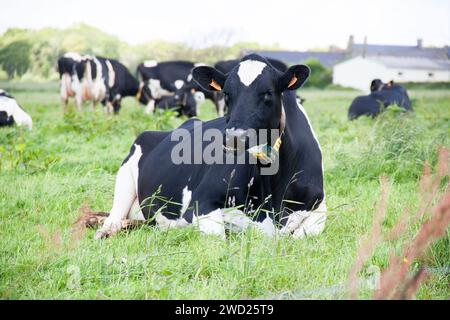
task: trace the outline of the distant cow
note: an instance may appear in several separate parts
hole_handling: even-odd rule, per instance
[[[412,105],[406,90],[405,88],[391,81],[385,84],[379,79],[374,79],[372,82],[370,87],[371,93],[366,96],[359,96],[354,99],[349,109],[348,114],[349,119],[352,120],[364,115],[368,116],[375,117],[389,106],[392,105],[397,105],[408,111],[412,111]]]
[[[85,101],[92,101],[94,106],[99,102],[103,105],[107,107],[107,112],[111,112],[118,113],[121,107],[121,99],[128,96],[137,96],[139,89],[139,84],[126,67],[117,60],[96,56],[88,56],[83,58],[80,62],[75,63],[73,78],[80,80],[78,84],[73,85],[77,106],[80,110],[82,105]]]
[[[197,226],[201,232],[225,238],[225,228],[232,231],[244,230],[252,225],[271,237],[278,232],[300,238],[317,235],[325,229],[326,209],[323,185],[323,170],[321,149],[304,109],[296,100],[295,91],[303,85],[310,73],[309,67],[295,64],[282,74],[259,55],[250,55],[243,58],[239,65],[226,75],[211,67],[198,67],[193,70],[193,78],[205,90],[222,92],[226,98],[229,111],[227,116],[204,122],[191,119],[172,132],[147,131],[137,137],[117,174],[112,208],[102,227],[95,234],[96,240],[113,235],[121,229],[125,219],[142,219],[163,229],[186,227],[191,224]],[[179,135],[185,137],[187,145],[193,152],[188,154],[186,162],[179,163],[172,158],[179,146]],[[273,138],[264,142],[248,138],[247,134],[254,130],[269,130]],[[201,156],[207,152],[211,138],[216,142],[213,149],[209,149],[219,160],[211,162]],[[265,175],[264,167],[273,160],[280,169]],[[262,162],[236,162],[237,154],[258,159]],[[244,143],[232,146],[227,142],[236,140]]]
[[[28,127],[28,129],[32,130],[32,119],[10,94],[0,89],[0,127],[6,126],[10,126],[15,124],[19,126],[24,126]]]
[[[192,82],[192,69],[200,64],[195,64],[189,61],[168,61],[159,63],[155,61],[146,61],[138,66],[137,71],[138,75],[142,80],[138,96],[140,102],[147,105],[146,113],[152,113],[155,107],[157,101],[165,97],[173,96],[173,98],[165,101],[171,101],[183,109],[185,114],[193,114],[190,106],[185,105],[187,101],[191,102],[195,100],[193,96],[198,86]]]
[[[185,99],[183,100],[175,96],[164,96],[159,99],[155,100],[155,106],[162,109],[173,109],[178,112],[178,116],[184,115],[188,117],[197,117],[197,102],[194,95],[187,95]]]
[[[58,59],[57,66],[61,82],[60,87],[60,92],[61,100],[64,106],[67,106],[68,101],[70,97],[75,97],[75,92],[74,87],[79,86],[79,79],[76,73],[74,68],[77,63],[81,62],[83,58],[80,54],[72,52],[68,52]]]

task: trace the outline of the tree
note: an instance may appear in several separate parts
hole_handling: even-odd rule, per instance
[[[22,76],[28,69],[30,65],[30,53],[31,45],[26,41],[15,41],[6,46],[0,50],[0,66],[6,71],[9,80],[13,79],[15,75]]]
[[[305,86],[309,87],[324,88],[332,83],[332,70],[328,69],[321,64],[319,60],[315,59],[310,59],[305,62],[306,66],[307,64],[311,69],[311,73],[309,78],[305,85]]]

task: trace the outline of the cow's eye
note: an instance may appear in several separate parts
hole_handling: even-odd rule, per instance
[[[271,91],[267,91],[266,93],[265,91],[264,98],[264,102],[268,104],[270,104],[272,102],[273,98],[273,93]]]

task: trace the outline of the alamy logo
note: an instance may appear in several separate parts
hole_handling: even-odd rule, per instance
[[[175,129],[171,134],[171,141],[177,142],[171,151],[171,157],[172,163],[176,165],[185,164],[204,164],[208,165],[217,164],[261,164],[261,175],[273,175],[277,173],[279,168],[279,150],[281,143],[280,131],[277,129],[262,129],[258,130],[233,128],[223,131],[213,128],[203,130],[202,122],[196,121],[192,130],[181,128]]]

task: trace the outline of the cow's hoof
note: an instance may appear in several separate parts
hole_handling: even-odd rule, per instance
[[[98,240],[103,239],[108,237],[108,236],[107,232],[106,232],[102,230],[98,230],[95,234],[94,236],[94,240]]]
[[[120,220],[118,221],[112,220],[108,218],[107,218],[104,223],[104,224],[96,233],[94,237],[95,240],[106,238],[113,235],[121,230],[122,226],[122,222]]]

